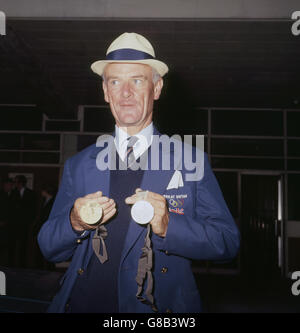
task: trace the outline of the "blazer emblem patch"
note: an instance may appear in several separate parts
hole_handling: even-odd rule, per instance
[[[164,196],[168,202],[169,213],[170,212],[182,215],[184,215],[184,204],[186,197],[187,199],[187,194],[179,194],[169,195],[165,194]]]

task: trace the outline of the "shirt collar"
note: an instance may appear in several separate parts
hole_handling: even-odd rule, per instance
[[[134,135],[139,138],[139,140],[133,147],[133,151],[136,158],[137,158],[143,154],[148,148],[151,145],[154,127],[153,129],[153,123],[152,123],[138,133]],[[124,159],[126,152],[128,142],[128,138],[130,137],[127,133],[116,125],[115,126],[115,143],[118,153],[122,159]]]
[[[20,190],[20,196],[23,197],[25,189],[23,186]]]

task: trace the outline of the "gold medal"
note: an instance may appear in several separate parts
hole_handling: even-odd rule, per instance
[[[94,224],[96,224],[101,221],[100,220],[102,216],[103,212],[103,210],[99,203],[94,202],[91,202],[87,203],[80,208],[80,216],[83,222],[93,225]]]

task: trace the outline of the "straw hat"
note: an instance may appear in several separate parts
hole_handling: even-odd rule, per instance
[[[91,69],[97,74],[101,76],[103,74],[104,68],[108,63],[137,63],[146,64],[150,66],[156,70],[163,77],[168,71],[168,66],[164,63],[160,61],[155,59],[155,55],[153,47],[147,39],[141,35],[136,33],[124,33],[114,40],[107,50],[105,60],[100,60],[95,62],[91,65]]]

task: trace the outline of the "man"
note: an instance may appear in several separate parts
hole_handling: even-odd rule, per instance
[[[53,206],[57,190],[52,184],[44,184],[42,187],[41,194],[42,198],[43,198],[41,210],[40,209],[39,221],[37,225],[39,229],[43,223],[46,222],[50,214],[52,207]]]
[[[227,260],[236,256],[239,246],[239,233],[224,200],[206,157],[204,161],[204,176],[199,181],[179,181],[171,186],[179,172],[174,165],[168,171],[159,166],[158,170],[127,168],[123,169],[119,166],[124,161],[129,165],[131,156],[134,162],[149,154],[155,135],[161,136],[152,125],[153,104],[160,96],[163,85],[163,77],[169,69],[163,62],[156,60],[152,46],[143,36],[133,33],[123,33],[108,48],[106,59],[95,62],[92,66],[92,70],[103,77],[103,87],[105,99],[109,104],[116,123],[114,140],[118,156],[117,168],[99,169],[98,158],[105,149],[99,144],[89,147],[66,162],[60,188],[49,219],[39,232],[39,243],[44,256],[49,260],[57,262],[73,258],[63,279],[61,288],[49,308],[49,312],[201,312],[201,303],[190,265],[190,259],[209,260]],[[153,210],[148,228],[133,221],[130,209],[140,198],[140,190],[148,191],[145,199]],[[86,224],[81,214],[82,208],[91,203],[101,205],[103,211],[100,225]],[[180,214],[168,207],[171,198],[185,198],[180,201],[183,208]],[[165,152],[159,149],[159,153],[174,160],[174,151]],[[183,169],[179,175],[184,176],[187,170]],[[150,214],[144,210],[141,215]]]
[[[26,267],[28,263],[28,238],[31,226],[36,216],[36,197],[35,192],[27,187],[27,178],[23,175],[17,175],[14,180],[15,180],[15,188],[12,194],[12,202],[13,208],[11,213],[12,217],[10,225],[10,229],[11,245],[15,250],[14,261],[17,267]],[[14,251],[11,251],[12,256]]]
[[[6,178],[3,182],[2,188],[0,192],[0,250],[1,256],[0,254],[1,265],[6,266],[9,264],[8,258],[10,241],[9,243],[9,228],[12,210],[13,210],[11,197],[12,197],[13,188],[14,184],[13,180],[10,178]]]
[[[39,213],[36,219],[34,224],[32,225],[32,229],[30,235],[30,239],[29,246],[30,244],[29,253],[29,267],[33,268],[37,268],[41,269],[50,270],[54,269],[54,264],[46,261],[41,253],[40,249],[37,242],[37,236],[40,229],[43,224],[47,221],[54,203],[55,198],[57,190],[56,187],[51,184],[44,184],[41,188],[41,193],[42,201],[39,209]]]
[[[0,226],[7,226],[7,225],[11,211],[11,197],[13,190],[14,183],[12,179],[10,178],[5,178],[3,182],[3,187],[1,191],[0,192]]]

